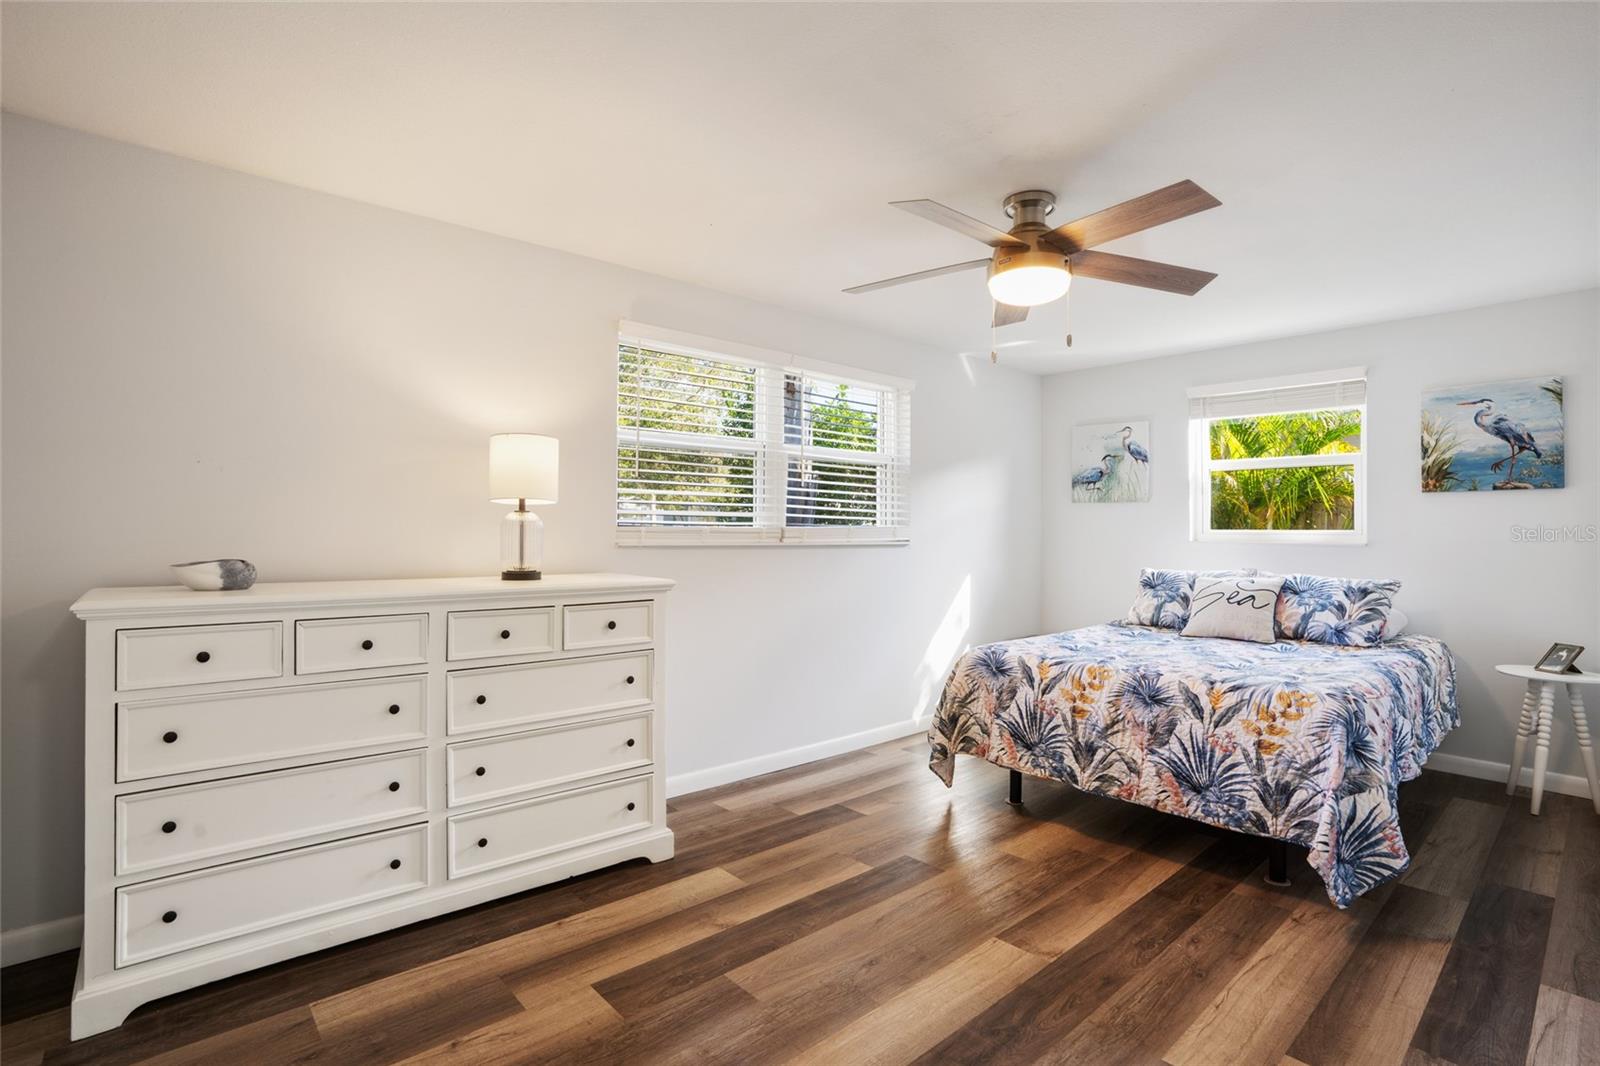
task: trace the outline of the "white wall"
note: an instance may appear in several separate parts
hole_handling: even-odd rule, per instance
[[[251,558],[266,581],[495,572],[501,509],[485,501],[487,434],[517,428],[554,434],[563,441],[562,503],[547,509],[547,570],[623,570],[676,577],[670,640],[669,772],[676,777],[877,728],[910,730],[961,644],[1035,632],[1039,618],[1040,379],[629,270],[6,116],[3,137],[3,737],[4,929],[77,913],[81,904],[81,632],[66,607],[89,586],[167,583],[166,562],[229,555]],[[915,378],[911,546],[620,550],[612,544],[615,325],[622,317]]]
[[[1523,683],[1494,673],[1495,663],[1530,662],[1556,640],[1589,645],[1583,663],[1600,670],[1600,623],[1597,619],[1600,547],[1592,541],[1516,542],[1513,526],[1595,527],[1600,457],[1597,291],[1591,291],[1053,376],[1045,388],[1045,626],[1060,629],[1100,622],[1126,613],[1141,565],[1184,568],[1253,565],[1276,571],[1401,578],[1400,599],[1414,629],[1446,640],[1457,658],[1463,726],[1444,741],[1442,753],[1508,764]],[[1369,544],[1360,547],[1246,546],[1188,541],[1187,387],[1351,366],[1368,366]],[[1424,494],[1419,489],[1419,401],[1425,386],[1555,374],[1566,378],[1567,488],[1549,491]],[[1077,422],[1151,418],[1152,492],[1148,503],[1072,504],[1067,490],[1070,429]],[[1582,774],[1567,721],[1557,720],[1551,770]]]

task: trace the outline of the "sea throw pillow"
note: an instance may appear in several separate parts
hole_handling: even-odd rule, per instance
[[[1182,631],[1184,637],[1215,637],[1271,643],[1276,640],[1274,616],[1283,577],[1236,572],[1202,573],[1196,575],[1192,588],[1189,617]]]
[[[1285,577],[1276,608],[1276,623],[1279,634],[1285,638],[1345,646],[1371,646],[1383,640],[1385,625],[1393,609],[1393,598],[1402,585],[1398,580],[1351,579],[1297,574]]]
[[[1193,574],[1188,571],[1144,568],[1140,573],[1138,594],[1125,619],[1128,624],[1176,629],[1180,629],[1187,623]]]
[[[1386,641],[1395,639],[1404,634],[1409,622],[1408,616],[1397,606],[1391,606],[1390,611],[1384,626],[1382,634],[1382,640]]]

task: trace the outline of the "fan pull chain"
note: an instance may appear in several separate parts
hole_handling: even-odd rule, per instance
[[[1065,297],[1066,301],[1066,312],[1067,326],[1065,340],[1066,348],[1071,349],[1073,342],[1073,338],[1071,321],[1072,305],[1070,287]]]
[[[998,360],[997,351],[997,328],[994,324],[994,320],[992,317],[991,322],[991,350],[990,354],[991,360],[991,364],[997,364]],[[999,310],[996,305],[995,311]]]

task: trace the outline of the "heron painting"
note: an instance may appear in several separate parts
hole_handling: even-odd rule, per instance
[[[1071,498],[1075,502],[1138,502],[1149,500],[1151,459],[1149,449],[1149,421],[1124,420],[1120,421],[1076,426],[1073,430],[1070,463]]]
[[[1435,389],[1424,395],[1421,419],[1422,489],[1429,492],[1564,488],[1564,442],[1563,379],[1543,377]]]

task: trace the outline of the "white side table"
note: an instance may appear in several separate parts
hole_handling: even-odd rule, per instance
[[[1530,736],[1536,734],[1532,782],[1531,813],[1539,814],[1543,796],[1556,687],[1565,684],[1578,743],[1584,762],[1591,796],[1596,812],[1600,814],[1600,781],[1581,692],[1584,685],[1600,685],[1600,673],[1558,674],[1538,671],[1529,665],[1497,665],[1494,669],[1503,674],[1527,680],[1507,786],[1508,795],[1513,793],[1520,777],[1527,742]]]

